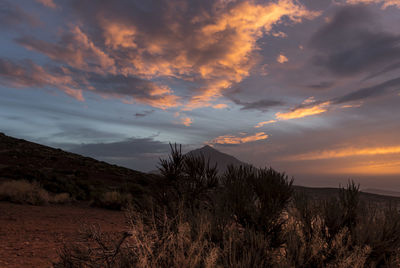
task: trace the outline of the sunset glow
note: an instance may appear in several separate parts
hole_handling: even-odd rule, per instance
[[[330,102],[325,102],[320,104],[309,107],[305,107],[297,108],[291,111],[287,112],[280,112],[276,113],[276,117],[279,119],[284,120],[294,119],[306,117],[308,116],[320,114],[326,112]]]
[[[400,4],[399,0],[229,0],[197,1],[193,0],[119,1],[3,0],[0,12],[1,49],[0,62],[0,131],[8,135],[71,151],[78,151],[86,155],[144,171],[153,170],[160,156],[169,152],[169,143],[183,144],[184,152],[207,144],[256,166],[275,166],[289,174],[306,180],[306,172],[347,177],[359,173],[361,182],[369,173],[400,178],[400,123],[400,29],[399,24]],[[123,156],[113,153],[116,145],[130,149]],[[400,188],[400,180],[392,180],[392,186]]]
[[[339,158],[355,156],[370,156],[377,155],[396,154],[400,154],[400,146],[391,146],[389,147],[381,147],[359,148],[346,148],[335,150],[330,150],[314,152],[298,155],[291,158],[293,160],[313,160],[326,159]]]
[[[251,135],[246,136],[244,135],[239,136],[227,135],[220,136],[214,139],[209,143],[213,144],[239,144],[251,142],[260,140],[264,140],[268,138],[267,134],[263,132],[258,132],[257,134]]]

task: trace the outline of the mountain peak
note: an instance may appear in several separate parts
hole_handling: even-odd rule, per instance
[[[206,145],[202,147],[191,151],[186,154],[188,154],[196,156],[199,155],[203,155],[205,158],[210,160],[210,164],[212,165],[217,164],[218,169],[219,173],[221,173],[225,172],[228,166],[231,165],[238,166],[243,165],[247,165],[246,163],[242,162],[236,158],[232,156],[225,153],[221,152],[214,148],[208,145]]]
[[[205,150],[212,151],[216,151],[220,152],[214,148],[213,147],[209,145],[206,145],[196,150],[207,151]]]

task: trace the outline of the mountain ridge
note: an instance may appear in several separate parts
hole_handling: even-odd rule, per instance
[[[21,139],[10,137],[0,132],[0,181],[16,179],[35,180],[43,184],[51,191],[54,186],[58,183],[57,187],[66,187],[64,191],[71,190],[67,187],[75,186],[88,187],[104,187],[110,189],[116,189],[120,187],[126,188],[132,186],[134,187],[139,185],[144,187],[153,183],[158,176],[122,167],[76,154]],[[193,150],[187,153],[198,154],[203,153],[204,157],[217,155],[233,161],[228,164],[249,165],[234,157],[219,151],[209,146],[206,146]],[[303,191],[318,198],[324,198],[338,194],[338,188],[322,188],[298,186],[294,185],[294,189],[298,191]],[[394,200],[399,201],[399,197],[390,196],[378,193],[367,193],[362,190],[362,194],[365,198],[380,201]],[[210,163],[213,164],[213,159],[210,159]],[[67,184],[72,181],[75,184]]]
[[[230,165],[237,166],[243,165],[247,166],[250,165],[246,163],[239,160],[235,157],[225,153],[221,152],[218,150],[208,145],[203,146],[203,147],[190,151],[185,155],[189,155],[198,156],[202,155],[204,156],[206,160],[210,159],[210,165],[213,166],[217,163],[218,174],[222,174],[226,171],[228,166]]]

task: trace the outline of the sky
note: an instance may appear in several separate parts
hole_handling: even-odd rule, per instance
[[[270,166],[295,178],[297,184],[312,186],[337,186],[352,178],[364,187],[400,190],[400,0],[155,0],[148,1],[136,0],[95,1],[83,0],[0,0],[0,131],[8,135],[55,147],[143,171],[155,170],[159,158],[169,153],[169,143],[182,144],[184,152],[207,145],[259,167]]]

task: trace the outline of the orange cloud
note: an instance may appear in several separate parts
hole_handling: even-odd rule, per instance
[[[193,121],[192,120],[191,118],[187,117],[183,117],[180,122],[184,125],[188,127],[189,126],[191,125]]]
[[[47,7],[55,9],[57,7],[53,0],[36,0],[37,2],[42,4]]]
[[[301,103],[303,104],[307,104],[314,103],[315,102],[315,98],[312,96],[308,98]]]
[[[283,54],[282,53],[280,54],[279,55],[276,60],[277,60],[277,62],[282,64],[287,62],[289,61],[287,57]]]
[[[286,120],[300,118],[323,113],[327,111],[330,104],[330,102],[328,101],[309,107],[304,107],[298,108],[288,112],[280,112],[276,113],[276,115],[277,119],[282,120]]]
[[[211,106],[215,109],[223,109],[229,107],[227,106],[229,105],[225,104],[220,103],[222,104],[218,104]]]
[[[273,25],[279,23],[282,17],[286,16],[294,22],[299,22],[305,18],[310,19],[316,17],[319,13],[310,11],[290,0],[282,0],[275,3],[271,3],[264,5],[248,1],[240,3],[218,17],[215,23],[207,25],[201,29],[201,48],[206,48],[220,42],[220,38],[226,36],[222,33],[231,32],[233,33],[229,40],[229,45],[224,49],[227,51],[214,61],[211,61],[199,68],[199,73],[203,79],[213,79],[217,78],[217,86],[215,82],[209,83],[210,89],[206,89],[202,94],[196,95],[188,105],[189,108],[195,108],[201,105],[207,105],[208,102],[220,96],[222,90],[228,88],[234,83],[240,82],[243,78],[248,76],[251,68],[254,66],[255,62],[251,55],[254,50],[258,48],[256,42],[263,34],[263,32],[270,32]]]
[[[115,49],[119,47],[128,48],[135,48],[138,46],[137,45],[134,41],[136,32],[137,32],[135,28],[132,26],[127,26],[123,24],[119,24],[110,22],[104,22],[104,26],[103,27],[104,31],[105,43],[106,46],[110,46],[111,48]]]
[[[279,32],[281,31],[277,32],[272,33],[272,34],[274,37],[285,38],[287,37],[287,34],[283,32]]]
[[[358,163],[354,163],[350,166],[341,168],[340,170],[333,170],[332,173],[339,172],[341,173],[371,175],[373,174],[386,175],[391,175],[400,174],[400,161],[388,159],[384,161],[378,160],[369,161]]]
[[[359,3],[368,4],[378,4],[382,5],[382,9],[386,9],[387,7],[392,6],[399,8],[400,8],[400,1],[398,0],[347,0],[347,3],[352,4],[361,4]]]
[[[258,123],[255,127],[255,128],[259,128],[265,125],[277,122],[277,120],[268,120],[270,121],[265,121]]]
[[[28,60],[22,61],[21,64],[17,64],[11,61],[0,59],[0,75],[10,86],[18,88],[23,87],[36,87],[41,88],[50,87],[54,87],[59,89],[68,95],[80,101],[84,101],[83,95],[78,83],[76,83],[72,77],[66,70],[62,69],[57,73],[51,73],[40,66]]]
[[[345,148],[334,150],[328,150],[312,152],[304,154],[293,156],[285,160],[291,160],[295,161],[300,160],[316,160],[327,159],[340,158],[358,156],[370,156],[379,155],[396,154],[400,154],[400,146],[389,146],[385,147],[380,147],[358,148]]]
[[[164,13],[160,17],[161,28],[157,30],[139,16],[130,17],[107,5],[92,7],[88,4],[82,3],[82,20],[87,22],[72,27],[68,34],[64,34],[58,43],[51,43],[30,37],[20,38],[16,40],[29,49],[43,53],[53,60],[66,64],[73,68],[90,73],[95,73],[104,77],[112,75],[116,76],[133,77],[150,81],[159,78],[171,77],[196,83],[195,93],[185,97],[186,101],[164,88],[162,92],[145,92],[144,96],[133,96],[136,101],[165,109],[179,105],[184,105],[183,110],[187,110],[212,106],[216,99],[222,96],[222,92],[249,76],[251,70],[258,61],[255,53],[259,48],[256,41],[264,35],[271,32],[274,25],[281,23],[283,18],[297,24],[304,19],[312,19],[320,14],[307,9],[296,0],[278,0],[262,4],[255,1],[214,1],[210,7],[202,12],[197,12],[189,19],[181,15],[189,10],[188,5],[178,5],[174,2],[165,1],[165,7],[159,10]],[[54,2],[50,0],[37,0],[49,6],[53,6]],[[123,94],[109,92],[110,95],[127,97]],[[95,93],[97,85],[90,85]],[[284,38],[284,33],[273,33]],[[213,105],[219,110],[223,105]],[[91,14],[85,14],[89,9]],[[94,20],[87,20],[90,16]]]
[[[71,29],[69,34],[64,36],[64,38],[61,43],[56,44],[48,43],[44,41],[38,40],[32,37],[25,37],[17,39],[17,42],[24,46],[28,49],[40,52],[46,55],[50,58],[57,61],[62,61],[66,63],[70,66],[85,71],[94,72],[100,74],[108,74],[106,73],[116,74],[117,70],[115,64],[115,60],[103,51],[91,41],[89,37],[82,31],[80,27],[76,26]]]
[[[180,99],[182,99],[178,96],[172,95],[163,95],[161,96],[156,97],[158,98],[140,97],[134,97],[135,101],[141,103],[149,105],[153,107],[165,110],[166,109],[176,107],[181,105]]]
[[[362,106],[362,103],[357,103],[359,104],[348,104],[340,106],[340,108],[358,108]]]
[[[259,132],[255,134],[247,136],[242,136],[226,135],[220,136],[216,138],[209,142],[209,143],[216,144],[239,144],[251,142],[260,140],[264,140],[268,138],[267,134],[263,132]]]

